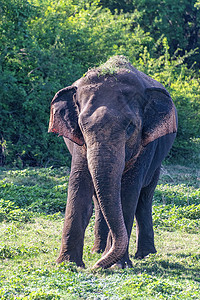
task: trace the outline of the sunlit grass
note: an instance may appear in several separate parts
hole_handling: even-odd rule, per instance
[[[66,201],[68,176],[70,172],[66,169],[32,169],[3,171],[0,175],[0,196],[1,200],[0,205],[0,299],[130,299],[200,299],[200,266],[199,229],[200,218],[198,172],[194,169],[169,166],[165,166],[165,170],[162,174],[155,196],[153,212],[155,235],[155,241],[157,253],[149,256],[143,260],[134,260],[135,246],[135,226],[132,234],[130,244],[130,254],[133,264],[133,268],[123,270],[113,269],[93,271],[92,267],[102,254],[92,254],[91,250],[94,240],[94,215],[86,231],[83,258],[86,265],[86,269],[77,268],[73,263],[64,263],[58,266],[55,262],[59,252],[63,222],[63,213]]]

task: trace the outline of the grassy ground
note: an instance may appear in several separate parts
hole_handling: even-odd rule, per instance
[[[92,218],[86,232],[84,251],[84,258],[86,269],[79,269],[73,263],[56,265],[55,261],[58,255],[63,223],[63,212],[65,208],[67,185],[69,173],[66,168],[50,169],[0,170],[0,299],[105,299],[200,299],[200,252],[199,239],[200,217],[200,186],[199,181],[200,173],[198,168],[174,166],[163,166],[162,175],[154,197],[153,213],[155,233],[155,242],[158,253],[140,261],[132,259],[133,263],[133,268],[121,270],[114,269],[94,271],[90,269],[100,256],[99,254],[91,254],[90,250],[93,244],[94,236],[93,232],[94,218]],[[134,227],[130,245],[130,253],[133,259],[135,249],[135,229]]]

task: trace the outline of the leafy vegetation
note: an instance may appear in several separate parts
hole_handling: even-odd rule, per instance
[[[92,218],[86,231],[84,250],[84,259],[87,268],[83,270],[70,263],[54,264],[59,251],[64,210],[67,194],[67,185],[69,174],[68,168],[64,167],[58,169],[48,168],[31,168],[20,170],[14,170],[0,169],[0,237],[1,241],[0,248],[0,299],[46,299],[150,299],[200,299],[200,259],[199,244],[200,222],[200,191],[199,172],[198,168],[165,165],[162,169],[161,176],[154,198],[153,215],[155,234],[155,241],[158,254],[150,255],[145,260],[133,260],[135,249],[135,228],[134,226],[130,244],[130,252],[133,263],[133,268],[124,270],[112,269],[95,271],[90,269],[102,254],[90,254],[94,239],[94,215]]]
[[[100,4],[111,9],[113,13],[116,9],[120,14],[122,10],[127,13],[134,13],[135,17],[134,27],[140,24],[141,28],[146,32],[149,32],[152,37],[156,40],[163,34],[165,35],[170,45],[170,54],[172,55],[178,49],[183,54],[189,50],[199,48],[200,44],[199,43],[198,35],[200,23],[200,11],[198,11],[199,5],[199,1],[195,0],[183,0],[180,2],[169,0],[160,1],[150,0],[101,0]],[[191,59],[190,63],[196,62],[199,66],[199,52],[195,57]]]
[[[194,1],[185,0],[180,3],[169,0],[161,1],[137,0],[125,1],[111,0],[107,1],[89,0],[78,1],[74,0],[61,1],[43,0],[0,0],[0,18],[0,106],[1,115],[0,124],[0,165],[10,165],[22,168],[29,166],[55,166],[70,165],[70,157],[62,140],[51,134],[47,134],[50,101],[58,90],[70,84],[85,73],[90,68],[98,66],[114,55],[125,55],[135,67],[162,82],[171,93],[178,110],[179,118],[179,129],[177,139],[170,156],[175,160],[187,160],[191,163],[199,163],[198,151],[200,143],[199,138],[200,127],[199,96],[199,46],[198,35],[200,18],[199,1]]]

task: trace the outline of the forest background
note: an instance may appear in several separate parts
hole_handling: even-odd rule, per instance
[[[172,161],[197,164],[200,160],[199,152],[200,140],[200,75],[199,71],[200,63],[200,1],[194,0],[94,0],[62,0],[58,1],[44,0],[0,0],[0,147],[0,166],[6,166],[23,168],[27,166],[38,166],[42,167],[70,165],[70,157],[61,138],[47,133],[49,116],[50,102],[56,92],[63,87],[70,85],[90,68],[97,66],[113,55],[125,55],[135,67],[157,80],[163,83],[170,93],[178,110],[179,120],[179,126],[177,138],[168,160]]]

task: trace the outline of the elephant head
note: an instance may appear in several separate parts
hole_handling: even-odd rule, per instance
[[[67,138],[81,146],[85,143],[87,151],[87,161],[100,207],[112,235],[112,246],[109,252],[105,255],[96,263],[95,267],[101,267],[106,268],[112,265],[121,258],[126,250],[128,242],[128,238],[122,211],[120,194],[121,190],[121,179],[127,163],[138,156],[148,144],[165,135],[171,133],[176,132],[176,115],[174,106],[169,94],[162,85],[134,68],[129,63],[128,68],[123,66],[113,75],[101,75],[99,69],[89,70],[85,77],[81,78],[71,86],[61,90],[55,96],[51,104],[51,115],[50,119],[49,132],[54,132]]]

